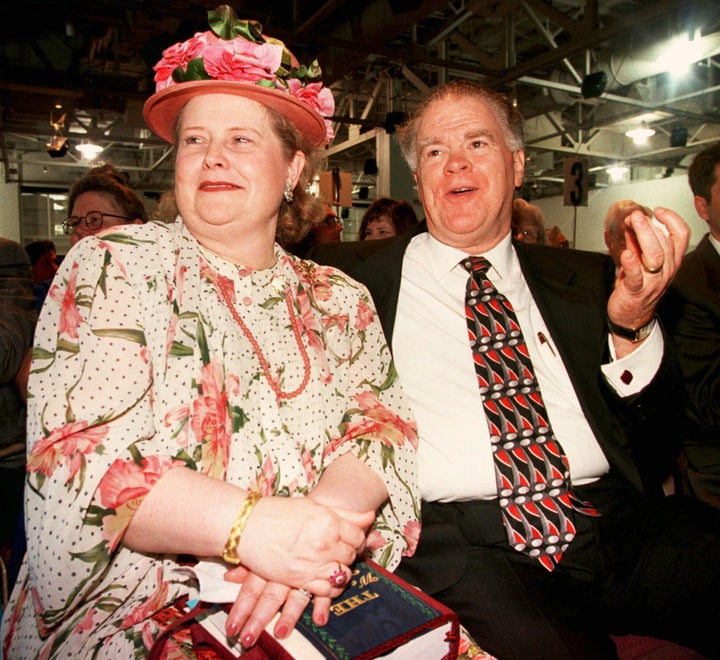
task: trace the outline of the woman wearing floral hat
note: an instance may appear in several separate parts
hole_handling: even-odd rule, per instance
[[[166,657],[197,657],[193,636],[169,626],[183,611],[182,602],[207,598],[199,566],[219,568],[221,587],[243,582],[227,621],[227,635],[250,648],[278,610],[275,635],[286,636],[311,598],[315,622],[327,622],[330,599],[343,593],[354,559],[364,552],[391,569],[415,548],[418,526],[414,425],[368,292],[337,270],[297,259],[279,245],[297,239],[324,211],[323,202],[306,193],[318,149],[331,138],[332,94],[320,83],[318,66],[302,67],[280,42],[263,36],[260,24],[238,20],[226,5],[209,14],[211,29],[166,50],[156,69],[157,92],[145,102],[145,119],[153,131],[176,146],[176,222],[124,226],[78,242],[63,260],[37,328],[30,385],[26,498],[27,555],[2,623],[2,647],[7,658],[137,658],[146,656],[162,637]]]

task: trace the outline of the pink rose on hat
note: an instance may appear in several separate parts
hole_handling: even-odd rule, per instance
[[[333,115],[335,107],[334,98],[331,91],[320,83],[310,83],[303,85],[298,79],[287,79],[287,85],[291,93],[297,98],[303,100],[313,107],[324,117],[329,117]],[[329,142],[333,136],[333,130],[330,120],[326,120],[327,136]]]
[[[189,39],[183,42],[175,44],[164,50],[162,59],[153,67],[156,72],[154,79],[156,83],[156,92],[175,83],[172,76],[174,70],[180,66],[185,72],[189,61],[201,57],[205,51],[212,43],[220,41],[220,38],[213,33],[209,32],[199,32]]]
[[[232,41],[219,41],[207,49],[203,54],[205,69],[210,77],[220,80],[229,80],[255,82],[264,79],[272,82],[277,77],[275,73],[281,66],[283,46],[268,43],[258,44],[240,38]]]

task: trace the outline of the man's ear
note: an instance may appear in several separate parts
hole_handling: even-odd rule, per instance
[[[697,195],[694,198],[694,204],[696,211],[701,218],[707,222],[709,222],[708,202],[701,196]]]
[[[524,150],[516,150],[513,154],[514,180],[515,188],[519,188],[523,183],[525,164],[525,154]]]

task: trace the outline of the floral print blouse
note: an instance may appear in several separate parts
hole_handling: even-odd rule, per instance
[[[334,269],[298,259],[275,246],[276,265],[258,272],[229,263],[201,247],[178,217],[174,224],[128,225],[80,241],[66,256],[51,289],[37,327],[29,388],[26,523],[28,550],[2,624],[3,658],[144,658],[158,631],[152,615],[182,595],[196,596],[197,585],[180,570],[178,557],[137,553],[123,546],[122,535],[143,497],[166,471],[178,464],[264,495],[296,497],[307,495],[332,460],[349,450],[383,477],[391,498],[379,511],[368,543],[373,559],[391,569],[415,549],[419,532],[419,497],[416,479],[417,430],[366,288]],[[263,355],[271,377],[285,393],[300,389],[306,370],[298,338],[309,358],[310,378],[305,388],[292,399],[276,396],[257,355]],[[249,331],[244,333],[219,294],[226,296]],[[299,320],[294,333],[290,311]]]

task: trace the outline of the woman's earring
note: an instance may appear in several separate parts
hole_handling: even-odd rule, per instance
[[[286,180],[283,194],[285,200],[288,204],[292,204],[294,200],[294,194],[289,180]]]

